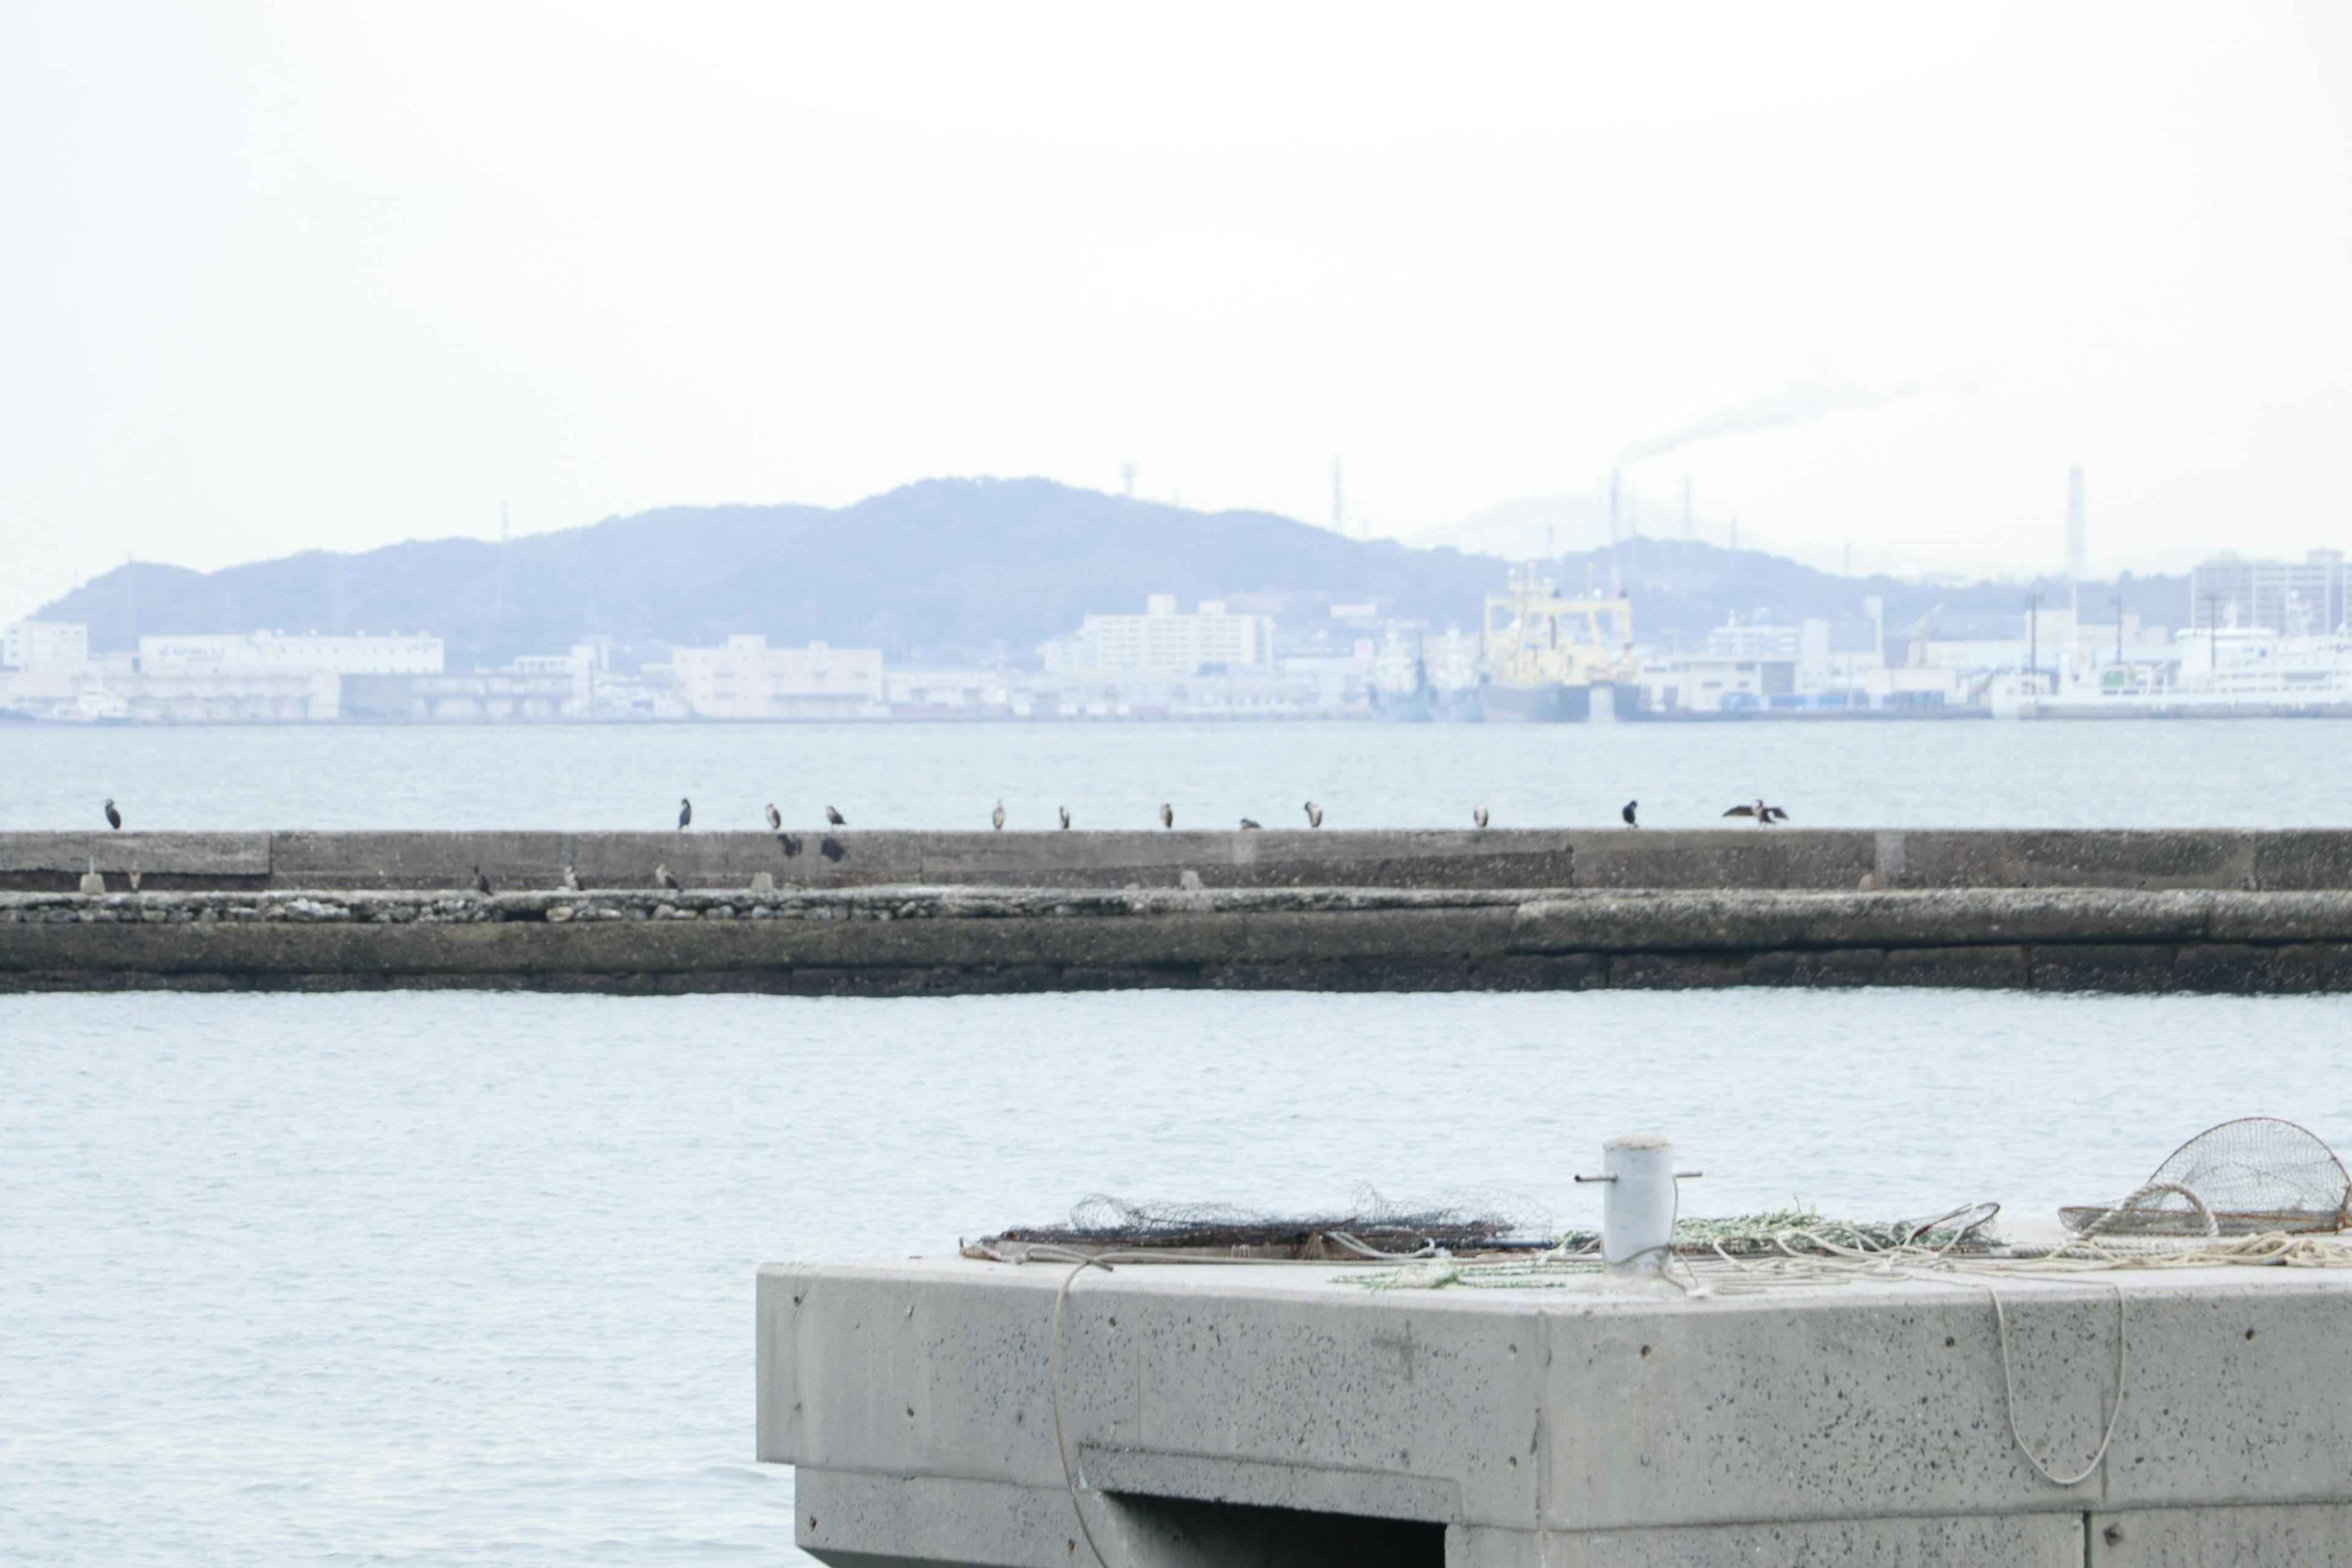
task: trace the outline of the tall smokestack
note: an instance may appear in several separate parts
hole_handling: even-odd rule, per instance
[[[1619,562],[1619,520],[1620,470],[1612,469],[1610,494],[1610,531],[1612,574],[1609,595],[1613,599],[1619,597],[1622,592]]]
[[[2064,560],[2066,574],[2070,580],[2078,581],[2085,575],[2087,561],[2087,527],[2084,472],[2080,465],[2070,468]]]

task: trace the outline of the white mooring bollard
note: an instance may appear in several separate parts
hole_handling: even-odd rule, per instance
[[[1654,1277],[1662,1273],[1669,1257],[1677,1206],[1677,1180],[1699,1178],[1700,1171],[1675,1171],[1670,1140],[1655,1135],[1635,1134],[1612,1138],[1603,1144],[1603,1173],[1596,1176],[1577,1175],[1577,1182],[1604,1183],[1601,1250],[1605,1270],[1615,1277]]]

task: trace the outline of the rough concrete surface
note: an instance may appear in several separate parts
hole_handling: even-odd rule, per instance
[[[569,864],[589,888],[643,888],[661,864],[688,886],[740,886],[758,872],[808,889],[906,884],[1030,887],[1177,887],[1188,870],[1211,888],[1315,887],[1842,889],[2025,887],[2301,890],[2352,888],[2352,831],[1807,829],[1780,828],[971,832],[868,831],[572,833],[550,832],[0,833],[0,889],[69,891],[92,858],[117,890],[134,859],[156,887],[261,889],[444,889],[467,887],[478,866],[499,889],[552,888]]]
[[[1391,1561],[1519,1567],[1658,1568],[1665,1564],[2165,1564],[2352,1562],[2352,1279],[2263,1268],[2002,1283],[2018,1435],[2062,1473],[2090,1459],[2115,1398],[2118,1332],[2132,1351],[2113,1447],[2090,1480],[2071,1489],[2047,1480],[2019,1450],[1991,1301],[1978,1284],[1878,1283],[1692,1300],[1663,1289],[1367,1293],[1331,1266],[1129,1266],[1072,1281],[1057,1342],[1053,1305],[1069,1270],[946,1259],[874,1267],[768,1265],[758,1281],[759,1456],[799,1465],[800,1543],[830,1563],[1091,1563],[1078,1507],[1112,1564],[1329,1562],[1285,1542],[1352,1530]]]
[[[2015,889],[1858,892],[1335,889],[1150,890],[887,886],[832,891],[667,890],[488,894],[352,891],[0,895],[0,989],[467,987],[661,992],[737,990],[892,994],[1181,986],[1371,990],[1904,984],[2151,991],[2296,992],[2352,989],[2352,893]]]

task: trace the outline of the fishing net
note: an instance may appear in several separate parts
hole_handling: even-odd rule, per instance
[[[2311,1131],[2286,1121],[2257,1117],[2225,1121],[2192,1138],[2173,1152],[2138,1191],[2114,1204],[2063,1207],[2061,1218],[2074,1233],[2126,1236],[2242,1236],[2277,1232],[2336,1232],[2352,1228],[2352,1178],[2329,1147]]]
[[[1392,1205],[1373,1189],[1361,1188],[1347,1211],[1282,1215],[1222,1204],[1137,1204],[1097,1194],[1077,1203],[1064,1226],[1014,1226],[964,1247],[967,1256],[1014,1260],[1039,1247],[1076,1255],[1133,1251],[1270,1259],[1401,1258],[1444,1250],[1454,1253],[1550,1247],[1538,1219],[1509,1204],[1490,1201],[1415,1205]]]
[[[1177,1258],[1213,1256],[1274,1260],[1399,1260],[1443,1254],[1456,1258],[1542,1257],[1547,1264],[1599,1268],[1601,1237],[1596,1229],[1550,1230],[1544,1216],[1527,1205],[1495,1199],[1415,1205],[1395,1205],[1364,1187],[1349,1211],[1280,1216],[1224,1204],[1140,1205],[1097,1194],[1078,1202],[1065,1225],[1013,1227],[964,1245],[966,1256],[1015,1262],[1034,1247],[1073,1257],[1138,1250]],[[1742,1258],[1918,1246],[1976,1251],[1994,1244],[1986,1228],[2000,1206],[1985,1203],[1920,1221],[1864,1222],[1825,1219],[1808,1206],[1718,1218],[1682,1217],[1674,1229],[1674,1250],[1679,1255]]]

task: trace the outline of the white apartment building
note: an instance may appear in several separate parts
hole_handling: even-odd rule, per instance
[[[86,663],[89,657],[88,627],[85,624],[33,620],[23,620],[7,625],[0,637],[0,665],[12,669],[30,670]]]
[[[1150,595],[1144,615],[1087,615],[1076,634],[1045,642],[1039,651],[1048,671],[1148,670],[1177,674],[1270,668],[1274,663],[1274,620],[1270,616],[1231,613],[1223,600],[1202,601],[1195,615],[1179,614],[1174,595]]]
[[[1704,649],[1706,656],[1718,659],[1797,659],[1802,652],[1802,629],[1801,626],[1780,626],[1767,622],[1740,623],[1736,620],[1708,632]]]
[[[443,640],[428,635],[298,635],[258,630],[249,634],[146,636],[140,639],[140,668],[142,672],[162,673],[178,670],[325,671],[338,675],[437,674],[444,670]]]
[[[2347,621],[2347,569],[2342,553],[2328,550],[2311,550],[2303,563],[2243,558],[2229,552],[2194,566],[2190,574],[2191,629],[2263,629],[2289,638],[2327,636]]]
[[[730,636],[721,647],[672,649],[669,664],[671,678],[688,712],[698,718],[746,720],[880,716],[888,695],[879,648],[835,648],[820,640],[803,647],[769,647],[764,635]]]

